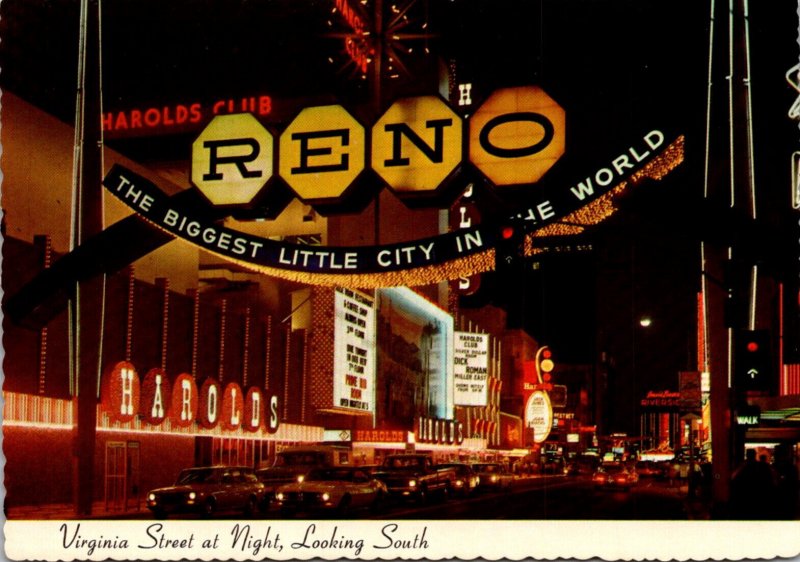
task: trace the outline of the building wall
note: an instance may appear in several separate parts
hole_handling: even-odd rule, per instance
[[[3,127],[0,132],[3,149],[0,164],[3,170],[2,199],[6,235],[30,242],[39,234],[50,235],[54,252],[62,254],[69,251],[72,196],[72,166],[74,135],[72,127],[45,113],[7,91],[2,92]],[[168,268],[173,288],[183,291],[197,286],[198,249],[188,244],[174,240],[136,262],[139,277],[152,281]],[[104,149],[105,173],[115,164],[120,164],[153,181],[167,193],[176,193],[180,188],[164,178],[109,149]],[[105,226],[110,225],[131,214],[130,210],[103,189]]]

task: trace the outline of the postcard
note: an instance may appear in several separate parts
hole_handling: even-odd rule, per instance
[[[0,5],[0,202],[2,209],[2,430],[5,556],[11,560],[446,560],[457,559],[747,560],[800,557],[800,11],[796,2],[605,0],[172,0],[4,0]]]

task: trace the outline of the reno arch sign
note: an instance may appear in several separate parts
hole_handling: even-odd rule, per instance
[[[400,99],[390,106],[369,131],[341,105],[305,108],[288,126],[278,140],[249,114],[218,115],[201,134],[192,147],[192,180],[214,205],[248,205],[273,174],[283,179],[301,200],[313,204],[337,203],[360,174],[369,167],[401,198],[417,198],[435,194],[467,159],[496,186],[525,184],[537,182],[565,151],[565,117],[563,109],[539,87],[527,86],[496,90],[469,120],[468,136],[465,122],[441,97],[427,96]],[[279,146],[277,165],[272,161],[273,143]]]

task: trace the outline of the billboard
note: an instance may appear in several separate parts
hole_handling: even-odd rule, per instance
[[[368,412],[374,412],[375,380],[376,365],[375,356],[375,310],[373,297],[348,289],[340,288],[335,291],[334,306],[334,388],[333,392],[334,406]]]
[[[397,427],[413,427],[419,417],[446,419],[453,418],[453,319],[449,314],[410,289],[403,287],[379,289],[376,294],[377,306],[376,350],[377,354],[376,393],[376,423]]]
[[[489,334],[481,334],[461,332],[455,332],[453,352],[454,358],[454,405],[473,406],[486,406],[488,397],[487,384],[487,379],[489,372]]]
[[[541,390],[535,390],[530,394],[525,407],[525,427],[533,429],[533,441],[536,443],[541,443],[547,439],[553,427],[553,414],[551,402],[547,393]]]

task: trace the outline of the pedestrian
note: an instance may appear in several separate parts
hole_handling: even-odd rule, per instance
[[[775,447],[774,462],[774,467],[776,475],[776,514],[779,519],[786,519],[793,520],[797,516],[800,490],[800,479],[797,466],[794,461],[791,448],[781,444]]]
[[[732,476],[731,499],[734,517],[738,519],[771,519],[774,514],[773,508],[775,489],[775,480],[772,469],[766,461],[766,457],[762,460],[756,460],[756,449],[746,449],[745,462],[735,470]]]

